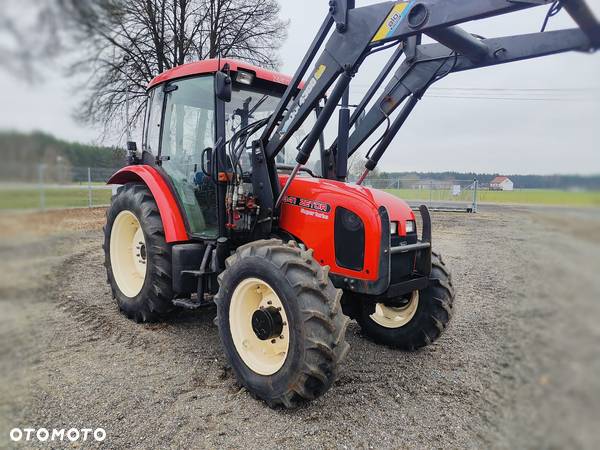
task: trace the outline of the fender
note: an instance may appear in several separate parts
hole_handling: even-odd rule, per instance
[[[167,183],[159,172],[153,167],[146,165],[136,165],[124,167],[117,172],[108,180],[107,184],[125,184],[131,182],[143,182],[150,190],[157,204],[161,217],[165,233],[165,238],[167,243],[183,242],[190,240],[186,229],[184,220],[177,201]]]

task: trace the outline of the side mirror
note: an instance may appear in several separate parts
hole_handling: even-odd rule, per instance
[[[217,72],[215,76],[215,91],[217,98],[225,102],[230,102],[232,95],[232,81],[229,72],[229,66],[225,65],[222,71]]]
[[[135,141],[128,141],[127,144],[127,160],[129,164],[135,164],[139,162],[139,158],[137,144]]]
[[[208,177],[211,177],[211,157],[213,149],[212,147],[207,147],[202,151],[201,158],[201,170],[204,175]],[[208,154],[208,159],[207,157]]]

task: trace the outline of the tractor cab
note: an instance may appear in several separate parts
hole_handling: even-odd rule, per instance
[[[181,66],[166,72],[153,80],[148,87],[148,99],[144,126],[141,161],[153,165],[164,173],[182,208],[189,234],[201,238],[219,238],[218,181],[230,181],[234,173],[245,179],[246,190],[242,189],[243,195],[251,194],[251,143],[257,133],[243,135],[245,142],[233,155],[231,145],[232,139],[248,128],[270,117],[287,87],[290,77],[232,60],[208,60]],[[277,163],[283,166],[292,162],[296,152],[295,148],[311,128],[310,119],[277,157]],[[236,225],[226,216],[224,229]],[[318,165],[314,163],[316,174],[320,172]],[[221,79],[225,76],[225,84]]]

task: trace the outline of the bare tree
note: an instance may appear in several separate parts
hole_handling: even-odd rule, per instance
[[[142,113],[147,83],[159,73],[187,62],[221,56],[241,59],[268,68],[277,68],[279,64],[278,51],[285,37],[288,23],[279,18],[280,7],[277,0],[45,0],[40,3],[44,8],[44,19],[52,24],[61,21],[63,27],[49,26],[49,30],[61,29],[52,44],[70,50],[69,73],[87,75],[85,97],[77,113],[77,118],[86,123],[101,124],[110,127],[116,124],[122,128],[125,105],[129,90],[130,112],[130,123],[136,123]]]
[[[0,69],[3,69],[16,76],[31,82],[37,81],[42,77],[35,69],[35,63],[42,59],[46,61],[60,53],[61,49],[58,33],[59,28],[57,20],[55,0],[0,0]]]
[[[287,24],[278,18],[280,7],[276,0],[60,0],[62,13],[68,18],[72,36],[79,42],[85,42],[87,57],[78,58],[73,65],[74,70],[92,70],[93,75],[89,82],[89,94],[80,109],[80,119],[89,122],[109,124],[112,120],[122,115],[128,88],[132,109],[131,121],[135,122],[141,113],[146,84],[157,74],[186,62],[220,56],[238,58],[269,68],[276,68],[279,64],[277,51],[286,35]]]

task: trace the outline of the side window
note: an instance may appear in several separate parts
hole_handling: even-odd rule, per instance
[[[215,121],[213,76],[203,76],[174,82],[168,84],[161,147],[162,166],[172,181],[184,209],[192,233],[212,238],[217,235],[218,227],[215,183],[203,173],[201,165],[203,149],[214,146]]]
[[[164,95],[162,85],[150,91],[148,101],[147,116],[145,134],[145,139],[143,145],[143,150],[147,151],[153,154],[158,154],[160,139],[160,133],[162,112]]]

